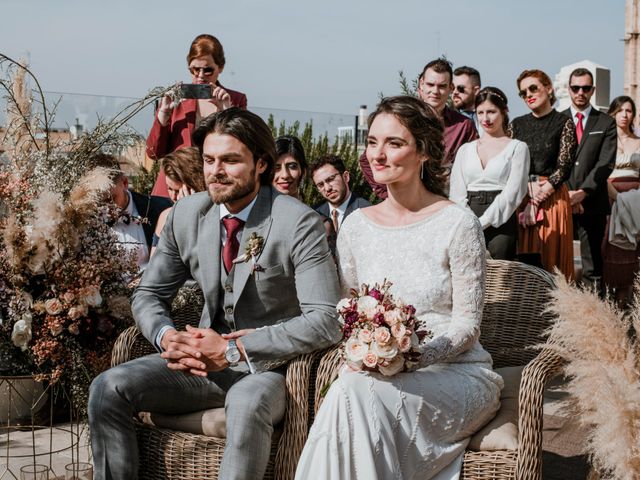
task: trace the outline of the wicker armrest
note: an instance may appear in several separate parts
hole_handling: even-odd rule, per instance
[[[314,398],[314,417],[320,407],[323,400],[330,386],[337,377],[340,366],[343,362],[342,352],[343,344],[340,343],[335,346],[325,351],[320,361],[317,372],[317,376],[315,385],[311,387],[315,389],[311,393]]]
[[[564,363],[563,359],[555,351],[545,348],[523,370],[519,394],[519,424],[518,459],[516,469],[516,478],[520,480],[541,480],[542,465],[541,461],[542,455],[543,398],[545,386],[547,381],[559,373]]]
[[[131,326],[122,332],[118,337],[113,347],[111,358],[111,367],[118,365],[139,357],[156,352],[155,348],[149,343],[136,326]]]

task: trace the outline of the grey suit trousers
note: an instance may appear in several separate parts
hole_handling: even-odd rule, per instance
[[[224,406],[226,414],[227,428],[226,446],[219,476],[220,480],[239,480],[262,479],[268,462],[273,428],[284,416],[286,399],[284,369],[254,374],[249,374],[228,369],[220,372],[212,372],[206,377],[192,376],[170,370],[165,360],[155,354],[136,359],[103,372],[92,382],[88,409],[92,448],[97,472],[104,472],[105,477],[95,476],[96,480],[110,479],[125,480],[138,479],[138,448],[133,422],[134,415],[140,411],[169,414],[180,414]]]

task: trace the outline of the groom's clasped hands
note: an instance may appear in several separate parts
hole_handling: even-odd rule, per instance
[[[211,329],[195,328],[187,324],[186,331],[180,331],[173,329],[167,331],[163,336],[161,342],[162,352],[160,356],[168,361],[168,368],[173,370],[200,376],[207,376],[207,372],[215,372],[223,370],[229,366],[225,353],[229,339],[237,339],[238,347],[244,360],[244,352],[240,338],[254,329],[246,329],[222,335]]]

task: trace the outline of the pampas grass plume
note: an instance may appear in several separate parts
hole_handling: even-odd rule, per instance
[[[565,281],[564,276],[556,274],[557,289],[552,292],[552,300],[549,310],[555,314],[556,320],[549,330],[549,341],[546,346],[559,352],[567,360],[566,372],[570,379],[567,388],[578,410],[580,422],[590,427],[587,439],[587,448],[593,463],[604,479],[632,480],[640,478],[640,376],[638,370],[637,344],[628,334],[631,323],[615,306],[610,299],[601,300],[595,292],[579,289]]]

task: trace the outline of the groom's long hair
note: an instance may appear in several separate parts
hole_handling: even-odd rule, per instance
[[[201,156],[203,152],[203,146],[206,136],[212,133],[224,134],[232,136],[239,140],[252,152],[255,162],[261,159],[267,164],[267,168],[260,176],[260,185],[267,185],[271,183],[276,156],[275,142],[271,131],[265,122],[257,115],[249,111],[236,107],[232,107],[226,110],[212,114],[202,119],[192,136],[193,144],[198,147]]]

